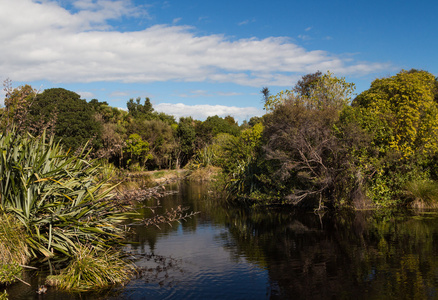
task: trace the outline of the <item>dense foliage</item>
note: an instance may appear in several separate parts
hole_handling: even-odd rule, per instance
[[[222,180],[227,192],[235,198],[262,204],[289,204],[320,208],[350,206],[361,207],[373,205],[408,205],[420,201],[434,201],[438,171],[438,117],[438,80],[427,71],[411,70],[373,81],[370,88],[353,99],[354,85],[329,73],[317,72],[303,76],[292,89],[271,96],[268,87],[262,90],[266,113],[263,117],[253,117],[239,126],[232,116],[225,117],[213,116],[201,121],[186,116],[177,121],[174,117],[154,110],[151,99],[129,99],[126,112],[94,99],[87,103],[75,93],[62,89],[49,89],[40,94],[28,85],[14,89],[7,88],[5,107],[2,111],[2,127],[6,128],[13,123],[19,132],[29,132],[37,135],[46,130],[55,133],[55,137],[68,149],[81,149],[87,142],[91,149],[90,155],[102,159],[122,169],[143,170],[186,167],[195,170],[208,166],[221,167]]]
[[[375,80],[369,89],[357,96],[350,104],[355,86],[329,73],[323,74],[319,72],[304,76],[293,89],[270,95],[266,87],[263,91],[266,113],[262,119],[264,130],[255,153],[248,154],[246,164],[236,158],[236,152],[246,147],[241,140],[231,140],[228,146],[222,148],[225,156],[233,159],[222,162],[230,191],[239,198],[248,199],[256,203],[274,204],[279,203],[321,208],[350,206],[354,207],[416,205],[437,200],[436,173],[438,130],[437,78],[425,71],[403,71],[392,77]]]

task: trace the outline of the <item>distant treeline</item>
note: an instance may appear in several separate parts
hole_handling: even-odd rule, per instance
[[[5,105],[1,110],[2,127],[14,126],[23,132],[28,132],[33,135],[40,135],[44,130],[54,135],[56,140],[61,141],[65,148],[74,152],[87,144],[93,158],[102,158],[120,168],[135,170],[170,168],[178,168],[187,164],[194,156],[198,152],[207,145],[211,144],[214,137],[221,133],[226,133],[237,137],[241,130],[249,126],[246,122],[240,127],[231,115],[223,118],[217,116],[209,117],[204,121],[195,120],[190,117],[182,117],[177,122],[173,116],[160,112],[155,111],[149,98],[143,99],[130,99],[127,103],[127,111],[109,106],[107,102],[101,102],[96,99],[87,102],[74,92],[61,88],[52,88],[39,93],[29,85],[21,86],[15,89],[11,88],[10,82],[5,82],[5,88],[6,92]]]

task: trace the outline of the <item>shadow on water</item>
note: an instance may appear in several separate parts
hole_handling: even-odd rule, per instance
[[[292,210],[288,208],[276,208],[251,210],[224,205],[209,197],[208,186],[181,182],[172,187],[181,191],[177,194],[170,195],[161,201],[161,210],[170,209],[179,205],[188,206],[191,211],[200,211],[200,214],[179,224],[164,225],[159,228],[135,226],[125,249],[138,258],[137,263],[143,271],[125,287],[121,287],[98,295],[67,295],[51,290],[45,295],[41,296],[21,285],[16,285],[8,291],[13,299],[237,299],[438,299],[438,212],[388,212],[366,211],[317,214]],[[39,277],[35,276],[32,280],[35,288]],[[20,289],[30,291],[20,296]],[[150,214],[149,210],[145,209],[144,214]]]

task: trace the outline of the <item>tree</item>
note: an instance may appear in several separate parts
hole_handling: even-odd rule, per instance
[[[194,154],[195,146],[196,133],[193,120],[191,117],[181,117],[176,131],[176,135],[178,139],[178,143],[180,152],[179,164],[185,165]]]
[[[159,168],[168,167],[170,168],[173,162],[176,145],[174,131],[171,125],[158,119],[148,120],[134,119],[127,125],[127,134],[138,134],[143,140],[148,142],[150,147],[151,153],[153,158],[148,161],[147,166],[149,168]]]
[[[147,160],[152,158],[152,155],[148,152],[150,151],[149,144],[147,141],[143,141],[141,137],[137,134],[131,134],[126,142],[126,147],[125,145],[124,151],[131,157],[128,161],[128,165],[130,165],[134,159],[140,163],[140,167],[145,165]]]
[[[437,81],[433,75],[425,71],[419,71],[415,70],[407,71],[402,71],[394,76],[381,79],[377,79],[373,81],[370,88],[359,95],[353,102],[353,106],[360,107],[368,109],[386,122],[392,133],[391,139],[387,145],[387,149],[392,149],[398,152],[404,157],[408,157],[419,151],[424,154],[429,153],[434,153],[438,151],[438,106],[435,100],[436,94],[436,87]]]
[[[240,133],[240,129],[239,127],[232,117],[228,116],[227,119],[220,117],[216,115],[214,116],[210,116],[203,122],[196,124],[196,136],[197,134],[199,148],[203,148],[207,144],[211,143],[214,137],[221,133],[227,133],[237,137]]]
[[[130,115],[134,118],[151,119],[152,114],[154,110],[151,103],[149,98],[147,97],[146,96],[144,104],[141,104],[141,98],[139,97],[135,99],[135,101],[131,98],[127,103],[127,107]]]
[[[265,103],[264,108],[268,113],[276,109],[291,99],[295,99],[296,102],[300,102],[309,108],[323,109],[326,107],[331,107],[336,106],[338,110],[349,103],[352,97],[355,87],[354,83],[347,83],[344,78],[339,78],[334,76],[329,71],[323,75],[319,71],[315,73],[306,75],[300,80],[292,90],[285,90],[280,92],[276,95],[272,95],[268,97],[265,96]]]
[[[2,112],[2,117],[1,124],[2,128],[10,128],[12,125],[17,126],[18,131],[25,131],[34,127],[29,124],[27,119],[28,115],[29,108],[37,95],[37,91],[29,85],[20,86],[14,89],[12,88],[11,81],[7,80],[4,83],[5,98],[4,101],[5,108]]]
[[[334,131],[335,125],[339,118],[340,112],[348,104],[355,85],[346,82],[344,78],[336,78],[329,72],[322,76],[318,73],[304,76],[303,78],[292,91],[281,92],[270,98],[267,108],[272,112],[264,116],[265,129],[263,133],[265,144],[263,148],[265,152],[264,157],[267,163],[266,170],[261,175],[274,191],[280,194],[286,202],[294,204],[312,205],[316,202],[321,208],[323,200],[335,206],[345,191],[339,188],[338,182],[344,182],[346,166],[345,167],[347,153]]]
[[[93,110],[91,106],[77,94],[62,88],[46,89],[43,93],[37,95],[29,110],[29,121],[36,126],[35,130],[40,133],[44,127],[38,124],[46,124],[55,121],[54,132],[57,139],[61,139],[63,144],[69,148],[76,149],[83,145],[92,138],[94,144],[98,144],[98,139],[101,133],[101,125],[95,119],[93,115]]]
[[[315,89],[318,85],[320,80],[321,80],[322,73],[318,70],[317,72],[305,75],[299,80],[293,90],[298,94],[307,97],[311,97],[312,94]]]
[[[230,194],[251,197],[253,192],[259,191],[261,182],[258,180],[257,173],[259,172],[258,165],[258,158],[260,151],[264,127],[262,123],[258,123],[250,128],[243,130],[238,138],[237,137],[226,134],[229,137],[222,137],[222,141],[215,142],[221,146],[219,151],[217,151],[218,161],[226,174],[228,175],[226,188]],[[220,134],[219,137],[225,134]]]
[[[362,163],[357,167],[367,180],[367,196],[382,205],[407,204],[412,200],[406,190],[408,186],[412,186],[420,182],[427,183],[436,177],[436,170],[438,154],[438,105],[436,101],[436,91],[437,81],[432,74],[425,71],[412,70],[408,71],[403,70],[394,76],[374,80],[370,88],[362,93],[353,100],[352,109],[346,115],[353,115],[354,122],[371,136],[370,146],[374,149],[365,153],[358,153],[354,156]]]

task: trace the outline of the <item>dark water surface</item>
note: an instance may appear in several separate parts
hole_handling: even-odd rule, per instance
[[[34,287],[44,279],[37,276],[27,278],[34,286],[29,288],[22,284],[18,284],[9,289],[10,299],[230,299],[438,299],[438,212],[419,212],[387,213],[371,211],[319,214],[282,209],[247,210],[221,206],[209,197],[208,187],[196,184],[180,183],[174,186],[180,193],[168,196],[162,200],[162,209],[170,209],[179,205],[188,206],[191,211],[200,211],[200,214],[180,224],[164,225],[159,228],[135,226],[126,250],[138,256],[137,264],[145,270],[142,275],[125,286],[97,295],[86,294],[78,295],[64,294],[51,289],[44,295],[37,295]]]

